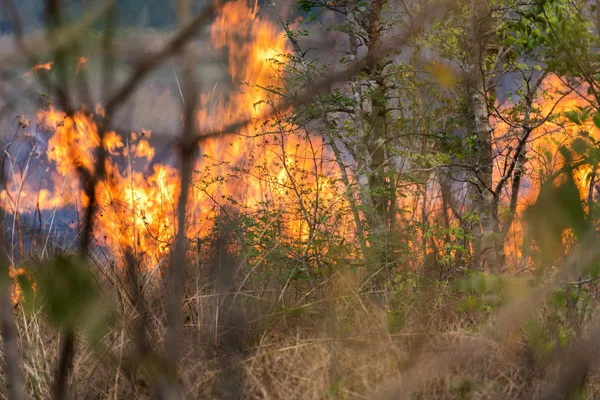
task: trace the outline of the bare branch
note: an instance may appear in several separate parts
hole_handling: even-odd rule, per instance
[[[129,78],[113,96],[106,102],[106,115],[112,115],[120,105],[124,103],[133,93],[137,87],[148,74],[168,58],[179,52],[194,35],[209,24],[223,3],[216,5],[213,3],[205,8],[202,12],[192,19],[160,50],[156,53],[147,57],[146,59],[138,64]]]
[[[187,242],[186,227],[186,212],[194,159],[195,147],[180,146],[179,150],[181,175],[180,180],[181,189],[177,209],[177,233],[173,261],[169,271],[169,291],[167,311],[167,329],[165,338],[166,352],[166,376],[160,384],[160,398],[165,399],[176,399],[182,397],[178,384],[177,375],[177,366],[181,351],[182,305],[185,275],[187,269],[186,262]],[[181,136],[184,142],[195,135],[197,123],[196,118],[199,91],[194,72],[194,57],[190,46],[183,46],[184,104],[183,102],[184,120]],[[189,0],[178,0],[178,23],[184,27],[183,32],[190,26],[188,19],[190,4]],[[202,20],[194,24],[199,24],[207,20],[207,16],[212,15],[213,11],[210,6]]]

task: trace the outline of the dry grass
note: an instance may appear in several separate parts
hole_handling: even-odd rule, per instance
[[[423,303],[407,307],[409,314],[402,329],[390,333],[388,311],[351,291],[346,282],[339,286],[341,278],[324,292],[332,294],[305,302],[300,312],[285,311],[273,304],[270,293],[240,295],[248,324],[242,353],[234,357],[234,362],[243,372],[243,398],[262,399],[370,399],[374,398],[457,399],[534,399],[547,384],[546,379],[553,367],[550,363],[536,363],[531,360],[530,351],[518,330],[493,339],[473,329],[472,316],[458,313],[449,290],[438,291],[439,301],[433,301],[428,294],[428,312],[424,314]],[[115,288],[105,288],[118,306],[118,318],[98,349],[82,344],[78,349],[70,382],[72,399],[128,398],[152,398],[154,394],[154,379],[160,371],[159,355],[162,347],[164,316],[160,301],[164,288],[158,281],[148,292],[147,303],[149,311],[147,330],[154,353],[133,367],[134,311],[117,294]],[[180,375],[186,391],[186,398],[221,398],[216,390],[227,355],[220,350],[215,319],[215,296],[190,286],[184,311],[186,319],[184,332],[185,354],[180,363]],[[56,330],[48,325],[41,314],[28,315],[19,307],[16,312],[20,338],[27,398],[48,398],[51,392],[52,374],[58,351],[58,336]],[[600,383],[598,374],[591,376],[586,387],[589,398],[595,398],[600,392]]]

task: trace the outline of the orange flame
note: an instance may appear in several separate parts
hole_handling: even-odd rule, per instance
[[[47,70],[47,71],[51,70],[54,62],[50,61],[51,62],[46,62],[48,63],[34,65],[29,71],[24,74],[25,78],[27,76],[33,75],[32,74],[41,70]]]
[[[213,25],[210,38],[216,48],[227,48],[230,73],[235,84],[226,103],[214,93],[201,95],[201,109],[197,115],[201,129],[219,129],[231,119],[253,118],[257,122],[240,130],[239,135],[206,140],[200,144],[200,156],[196,162],[189,202],[187,236],[195,239],[209,233],[214,218],[222,206],[229,203],[250,214],[262,207],[278,210],[284,225],[285,235],[307,243],[314,233],[315,222],[310,216],[322,209],[345,206],[333,164],[328,159],[323,140],[308,135],[298,136],[296,128],[279,121],[274,130],[259,123],[264,116],[277,102],[277,96],[267,89],[277,87],[282,70],[283,56],[289,50],[284,33],[273,22],[258,16],[258,5],[249,6],[245,0],[226,3]],[[115,256],[131,250],[145,259],[148,268],[153,268],[168,252],[176,235],[176,202],[181,191],[178,171],[172,166],[156,162],[149,131],[144,131],[124,137],[114,132],[105,133],[102,145],[108,154],[105,165],[106,175],[97,185],[95,194],[100,209],[94,224],[94,237],[98,244],[113,250]],[[10,188],[4,197],[20,195],[19,210],[49,210],[68,205],[84,207],[89,203],[81,188],[78,171],[94,172],[95,153],[100,143],[98,128],[90,111],[81,110],[69,116],[53,107],[38,112],[38,126],[52,133],[48,141],[46,156],[52,167],[51,187],[39,191],[23,183]],[[88,61],[82,57],[78,64],[78,70]],[[102,108],[97,105],[96,114],[102,115]],[[344,226],[338,216],[339,230]]]
[[[534,104],[531,124],[535,126],[540,119],[543,123],[532,132],[526,148],[527,156],[515,219],[510,229],[506,246],[506,253],[512,260],[511,265],[517,265],[522,255],[521,248],[524,236],[524,228],[521,217],[526,208],[536,201],[542,183],[560,169],[563,165],[564,160],[559,155],[558,150],[560,146],[570,144],[574,138],[579,137],[581,131],[587,131],[592,138],[600,139],[600,131],[592,121],[584,121],[579,125],[568,120],[563,114],[589,105],[584,87],[577,91],[570,90],[560,77],[550,74],[544,81],[539,92],[538,99]],[[520,132],[512,132],[509,124],[504,121],[498,119],[494,121],[495,149],[502,154],[516,147]],[[578,182],[582,199],[586,199],[589,188],[586,179],[593,170],[588,166],[582,166],[575,170],[575,177]],[[503,162],[497,162],[494,171],[494,182],[498,181],[502,175],[505,167]],[[508,204],[509,198],[504,193],[503,204]]]

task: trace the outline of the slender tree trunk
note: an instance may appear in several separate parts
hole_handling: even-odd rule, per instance
[[[378,236],[383,236],[387,230],[387,222],[389,199],[389,188],[387,184],[386,173],[386,133],[387,129],[386,120],[384,83],[377,76],[374,90],[370,100],[371,106],[371,131],[368,139],[365,144],[370,156],[370,167],[369,186],[371,190],[370,196],[373,207],[371,218],[371,225],[372,233]],[[376,68],[374,74],[378,75],[381,73],[380,68]]]
[[[338,165],[345,188],[345,194],[348,200],[356,228],[356,232],[361,250],[363,258],[366,256],[367,250],[366,242],[358,207],[355,200],[351,184],[346,170],[346,166],[343,162],[341,152],[336,143],[334,137],[329,137],[329,145],[333,150],[336,161]],[[329,121],[325,123],[333,124]]]
[[[196,113],[199,91],[194,72],[193,53],[191,46],[187,46],[183,48],[182,63],[182,70],[184,78],[183,109],[183,122],[179,152],[180,162],[180,180],[181,190],[177,205],[177,232],[175,240],[175,247],[168,277],[167,326],[164,338],[165,344],[165,368],[166,372],[159,380],[159,398],[165,400],[176,400],[183,397],[181,385],[178,376],[178,365],[183,352],[182,339],[182,329],[183,321],[182,304],[185,288],[185,279],[187,267],[186,255],[187,251],[186,224],[186,213],[194,160],[194,149],[192,139],[196,134]],[[190,20],[191,1],[187,0],[179,0],[177,4],[177,16],[178,22],[183,28]]]
[[[371,113],[370,118],[370,134],[366,143],[365,143],[370,155],[370,184],[373,207],[372,225],[373,233],[385,240],[385,235],[388,226],[387,221],[389,198],[389,190],[386,177],[386,149],[387,127],[386,115],[387,99],[386,86],[383,76],[384,62],[379,60],[369,67],[368,74],[373,81],[370,102]],[[372,0],[368,29],[368,37],[370,49],[376,53],[380,53],[382,28],[380,18],[385,0]]]
[[[487,104],[487,94],[484,62],[490,19],[490,11],[486,0],[472,0],[469,21],[470,30],[468,40],[469,52],[467,85],[467,99],[469,106],[470,128],[470,136],[476,141],[473,154],[471,198],[472,202],[472,211],[478,216],[479,221],[473,225],[473,260],[475,269],[483,270],[486,264],[490,272],[497,272],[499,268],[496,241],[494,210],[494,196],[492,186],[492,170],[493,166],[492,149],[492,130],[489,120],[490,115]]]
[[[371,198],[370,177],[370,154],[366,144],[368,140],[362,89],[359,77],[355,77],[350,81],[350,86],[354,103],[353,107],[354,111],[354,118],[356,134],[355,151],[356,173],[360,191],[361,205],[370,229],[371,230],[373,223],[372,217],[374,205]],[[346,10],[348,25],[356,28],[358,25],[355,17],[356,9],[355,0],[349,0]],[[359,41],[355,33],[349,33],[350,54],[352,59],[357,61]]]

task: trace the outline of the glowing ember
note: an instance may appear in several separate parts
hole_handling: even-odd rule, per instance
[[[36,72],[41,71],[39,70],[44,70],[48,71],[51,70],[54,62],[53,61],[42,64],[38,64],[32,67],[29,71],[24,74],[24,76],[29,76]]]
[[[80,72],[79,71],[87,65],[88,59],[85,57],[82,56],[78,58],[76,69],[76,74]]]

